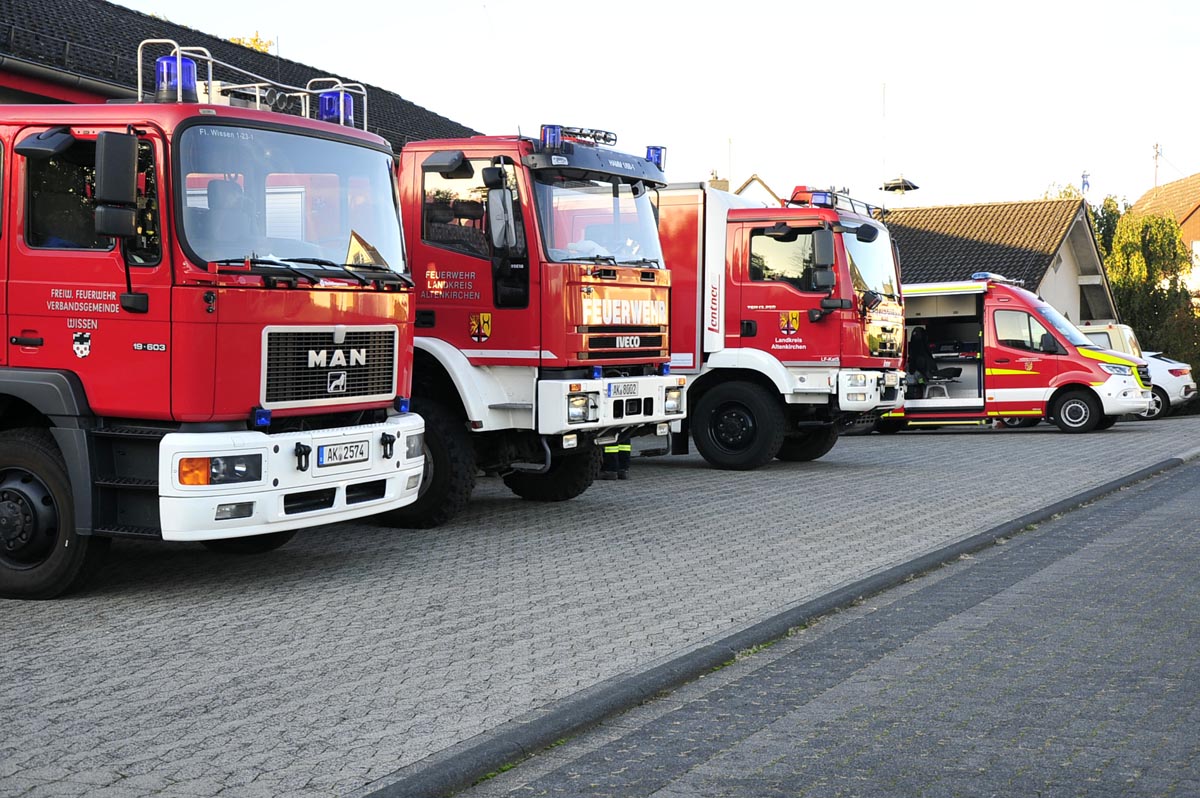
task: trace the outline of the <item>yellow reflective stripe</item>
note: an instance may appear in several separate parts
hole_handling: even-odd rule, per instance
[[[988,368],[984,370],[986,376],[1019,375],[1027,374],[1036,375],[1041,372],[1035,371],[1028,371],[1021,369]]]
[[[987,415],[998,417],[1021,416],[1042,416],[1043,412],[1039,410],[1034,410],[1030,411],[1024,410],[1014,410],[1012,411],[989,411]]]
[[[1137,367],[1131,360],[1113,355],[1108,354],[1107,352],[1081,348],[1076,351],[1085,357],[1106,363],[1128,366],[1131,370],[1136,384],[1143,389],[1148,389],[1147,385],[1143,383]],[[1105,384],[1102,382],[1098,382],[1093,385],[1100,385]]]

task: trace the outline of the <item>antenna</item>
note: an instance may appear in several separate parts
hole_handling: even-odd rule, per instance
[[[1158,189],[1158,170],[1159,160],[1162,155],[1161,145],[1157,143],[1154,146],[1154,188]]]

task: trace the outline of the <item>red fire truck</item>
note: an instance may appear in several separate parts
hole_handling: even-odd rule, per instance
[[[667,264],[673,279],[672,372],[688,375],[689,416],[673,443],[673,451],[686,454],[688,429],[701,455],[715,467],[743,470],[759,467],[776,457],[791,461],[817,460],[835,446],[841,426],[858,422],[873,423],[878,412],[902,406],[902,319],[896,259],[885,227],[870,217],[870,208],[841,194],[798,187],[782,207],[774,207],[701,184],[672,185],[659,193],[659,224]]]
[[[599,468],[599,444],[644,434],[669,434],[667,422],[684,417],[683,379],[669,374],[668,304],[670,280],[664,265],[649,193],[663,184],[662,148],[650,147],[645,158],[611,150],[617,138],[606,131],[546,125],[539,139],[507,136],[414,142],[402,148],[400,174],[402,218],[417,291],[413,403],[426,422],[426,476],[417,502],[392,514],[400,525],[426,527],[446,522],[466,504],[480,472],[501,476],[513,493],[531,500],[556,501],[574,498],[591,484]]]
[[[907,426],[920,427],[986,424],[1001,418],[1010,426],[1023,426],[1022,420],[1052,419],[1063,432],[1079,433],[1110,428],[1122,415],[1146,412],[1152,401],[1151,384],[1147,362],[1135,356],[1101,348],[1047,302],[1000,275],[981,272],[964,281],[904,285],[910,385],[904,407],[879,419],[878,430],[892,433]]]
[[[199,542],[221,551],[262,552],[284,544],[297,529],[379,513],[415,500],[423,468],[421,418],[407,409],[412,352],[411,281],[405,272],[391,149],[382,139],[351,127],[305,118],[319,101],[325,118],[350,121],[359,88],[329,82],[303,88],[282,87],[251,75],[236,83],[213,80],[237,70],[174,42],[150,41],[137,54],[170,51],[156,61],[157,91],[139,95],[159,100],[101,105],[7,106],[0,108],[3,208],[0,261],[7,340],[0,366],[0,595],[49,598],[75,585],[91,570],[113,536]],[[290,117],[261,108],[266,101],[302,112]],[[197,81],[197,60],[205,66],[208,81]]]

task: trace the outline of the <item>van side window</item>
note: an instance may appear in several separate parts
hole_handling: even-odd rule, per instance
[[[751,281],[777,281],[786,282],[801,291],[819,291],[813,284],[813,273],[815,261],[812,239],[813,229],[792,228],[786,236],[781,237],[766,234],[769,228],[751,230],[749,264],[749,277]]]
[[[1041,337],[1049,331],[1028,312],[1007,310],[997,310],[994,314],[996,337],[999,345],[1029,351],[1041,352]]]
[[[95,142],[80,140],[59,155],[48,159],[27,159],[27,205],[26,239],[30,246],[39,248],[109,250],[113,247],[113,240],[95,233]]]
[[[488,159],[469,160],[471,176],[465,176],[466,168],[455,174],[424,173],[422,221],[422,240],[432,244],[479,258],[491,258],[492,252],[487,232],[486,205],[487,192],[482,180],[482,170],[492,165]],[[512,192],[513,208],[518,234],[518,248],[523,244],[522,214],[518,194],[514,186]]]

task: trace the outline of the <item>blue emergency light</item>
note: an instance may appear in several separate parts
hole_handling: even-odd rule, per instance
[[[408,413],[410,410],[410,398],[406,397],[401,397],[397,396],[394,402],[394,408],[400,413]]]
[[[318,120],[346,125],[354,125],[354,109],[353,98],[349,93],[339,90],[326,91],[319,95]]]
[[[669,363],[662,363],[660,369],[660,374],[663,376],[669,376],[671,372],[671,367]]]
[[[665,170],[665,147],[661,146],[652,146],[647,146],[646,159],[657,166],[661,170]]]
[[[593,366],[592,371],[592,379],[601,379],[603,375],[603,368],[600,366]]]
[[[819,192],[814,191],[811,194],[810,204],[817,206],[830,208],[834,206],[834,201],[830,192],[823,191]]]
[[[562,125],[541,125],[541,142],[544,147],[549,150],[556,150],[560,148],[562,143]]]
[[[165,103],[180,101],[194,103],[198,101],[197,90],[197,71],[196,62],[190,58],[172,55],[156,58],[156,102]]]
[[[271,422],[272,414],[272,410],[260,408],[255,408],[253,414],[253,423],[255,427],[269,427]]]

